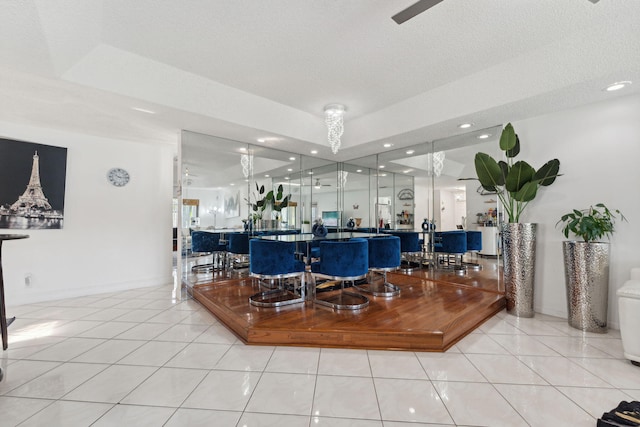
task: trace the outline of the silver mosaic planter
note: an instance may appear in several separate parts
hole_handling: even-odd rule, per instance
[[[506,297],[507,313],[520,317],[534,317],[534,290],[537,224],[527,223],[503,223],[501,229],[503,248],[502,247],[504,267],[503,266]]]
[[[610,244],[605,242],[564,241],[563,249],[568,315],[568,322],[570,326],[587,332],[606,333],[607,327],[608,291]]]

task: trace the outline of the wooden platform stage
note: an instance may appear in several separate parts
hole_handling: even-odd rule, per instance
[[[469,272],[462,276],[440,271],[418,270],[412,274],[389,273],[389,281],[401,287],[401,295],[392,298],[370,297],[369,307],[356,311],[343,310],[337,311],[310,303],[291,305],[278,308],[261,308],[250,305],[248,301],[249,296],[259,291],[258,281],[250,278],[230,279],[216,276],[206,283],[197,284],[191,287],[194,298],[200,302],[239,337],[245,344],[338,347],[353,348],[425,351],[444,351],[505,307],[504,291],[495,268],[490,267],[478,272]]]

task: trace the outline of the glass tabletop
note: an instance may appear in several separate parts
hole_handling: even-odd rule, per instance
[[[376,233],[370,233],[350,231],[339,232],[329,233],[323,237],[316,236],[311,233],[292,234],[272,235],[268,235],[256,236],[256,238],[267,240],[272,240],[290,242],[305,242],[325,240],[344,240],[352,238],[367,238],[382,237],[386,234]]]

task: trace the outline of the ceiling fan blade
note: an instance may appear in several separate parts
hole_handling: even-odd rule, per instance
[[[419,0],[419,1],[398,13],[391,18],[398,24],[401,24],[443,1],[444,0]]]

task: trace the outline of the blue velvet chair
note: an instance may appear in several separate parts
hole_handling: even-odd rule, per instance
[[[251,277],[258,278],[261,284],[267,279],[270,283],[278,282],[277,288],[254,294],[249,299],[251,305],[262,307],[277,307],[304,302],[306,293],[304,277],[305,271],[305,264],[295,258],[295,243],[268,240],[252,239],[249,243],[250,264],[249,269]],[[292,286],[287,286],[286,281],[294,280]],[[300,278],[300,285],[298,286],[295,279]]]
[[[396,285],[389,283],[387,279],[387,272],[397,270],[401,264],[401,257],[400,238],[396,236],[383,236],[368,239],[369,279],[367,284],[353,286],[364,293],[370,293],[374,296],[391,297],[400,294],[400,288]],[[383,279],[381,283],[374,282],[374,273],[381,273]]]
[[[197,264],[192,267],[192,272],[197,273],[211,273],[217,268],[221,268],[223,264],[224,254],[226,247],[220,244],[220,234],[203,231],[193,231],[191,234],[191,249],[192,253],[207,256],[212,255],[213,259],[211,263]]]
[[[466,231],[467,239],[467,252],[474,254],[478,257],[478,253],[482,250],[482,231]],[[479,270],[481,269],[481,265],[477,262],[470,262],[464,262],[464,264],[468,269]]]
[[[249,247],[249,234],[244,232],[240,232],[238,233],[231,233],[227,235],[227,243],[226,247],[227,251],[227,260],[226,265],[228,273],[233,273],[242,270],[248,269]]]
[[[461,230],[462,231],[456,231],[438,232],[434,233],[435,242],[434,247],[434,252],[441,254],[439,258],[439,264],[441,268],[451,269],[457,272],[462,273],[466,271],[465,267],[462,263],[462,257],[467,251],[467,236],[466,232]],[[454,265],[451,264],[450,259],[453,255],[454,259]]]
[[[317,278],[341,281],[340,293],[321,299],[315,296],[314,303],[338,310],[345,309],[357,310],[365,307],[369,304],[369,300],[366,296],[344,290],[344,282],[349,281],[353,282],[366,277],[369,268],[368,257],[368,243],[366,239],[351,239],[346,241],[324,240],[320,242],[320,261],[311,264],[312,276],[314,280],[314,292]]]
[[[408,272],[420,267],[422,263],[422,246],[420,243],[419,232],[392,230],[390,231],[385,231],[385,233],[393,235],[400,238],[400,242],[402,258],[401,269],[406,272]]]

